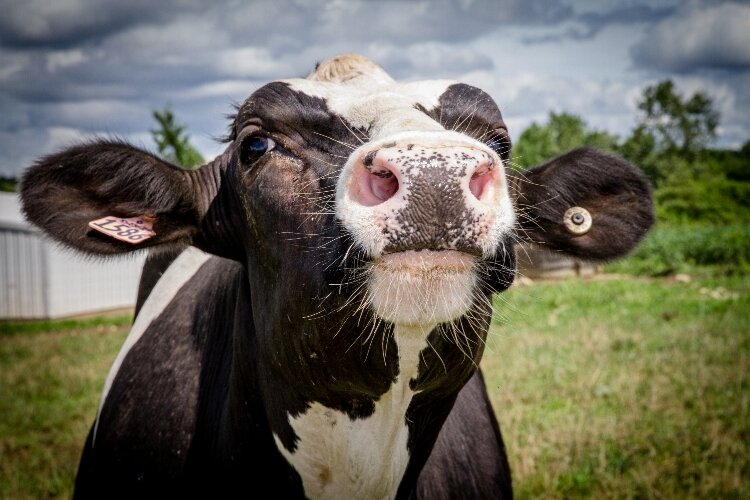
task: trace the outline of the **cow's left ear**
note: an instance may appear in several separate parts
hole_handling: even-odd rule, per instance
[[[83,252],[96,255],[122,254],[147,247],[179,248],[192,243],[222,255],[220,237],[213,233],[220,224],[214,220],[221,183],[222,170],[217,160],[193,171],[183,170],[149,153],[127,144],[109,141],[97,141],[73,147],[41,159],[28,169],[22,178],[20,192],[24,212],[28,219],[57,241]],[[153,234],[133,229],[152,226]]]
[[[547,163],[522,173],[510,173],[509,179],[513,200],[517,213],[520,238],[582,259],[602,261],[620,257],[634,248],[654,222],[651,190],[648,181],[638,169],[620,157],[588,148],[581,148],[555,158]]]

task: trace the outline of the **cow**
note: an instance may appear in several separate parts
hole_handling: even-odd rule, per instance
[[[511,475],[501,433],[478,367],[492,316],[492,295],[508,289],[515,277],[515,243],[530,242],[579,258],[602,262],[623,255],[635,246],[653,222],[651,189],[641,173],[621,157],[587,148],[574,150],[524,173],[512,168],[510,138],[498,106],[483,90],[448,80],[399,83],[366,57],[345,54],[320,63],[308,77],[271,82],[252,93],[232,115],[225,152],[196,170],[182,170],[150,153],[118,141],[97,139],[39,159],[23,176],[20,190],[26,217],[56,241],[90,255],[113,256],[148,248],[150,253],[141,284],[136,319],[107,379],[96,418],[84,447],[76,481],[76,498],[195,495],[296,498],[512,498]],[[152,226],[133,243],[96,229],[91,223],[109,216]]]

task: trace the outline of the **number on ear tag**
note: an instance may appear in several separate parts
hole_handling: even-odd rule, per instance
[[[88,222],[89,227],[112,238],[132,244],[140,244],[156,235],[153,228],[154,217],[146,216],[123,218],[112,216],[108,216],[103,218]]]

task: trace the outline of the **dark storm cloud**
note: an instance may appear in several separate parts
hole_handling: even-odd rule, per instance
[[[601,32],[604,28],[615,25],[625,25],[639,23],[654,23],[671,15],[677,8],[673,6],[655,6],[644,4],[636,4],[601,12],[589,11],[578,13],[574,16],[574,26],[567,27],[563,32],[538,36],[530,36],[522,38],[525,43],[555,43],[566,39],[579,40],[585,40],[593,38]]]
[[[316,37],[324,37],[331,32],[351,40],[366,41],[375,37],[391,41],[419,41],[438,40],[455,42],[474,39],[489,31],[510,25],[534,26],[558,23],[573,16],[573,9],[564,3],[538,0],[508,0],[500,2],[491,0],[437,1],[341,2],[337,4],[340,8],[326,12],[320,17],[321,23],[313,31]]]
[[[502,90],[521,97],[532,94],[535,115],[571,102],[586,105],[579,89],[619,97],[624,90],[608,91],[606,82],[585,82],[576,70],[587,61],[572,57],[557,45],[519,44],[522,39],[577,40],[591,48],[607,26],[626,26],[634,32],[623,48],[643,38],[643,26],[656,25],[648,40],[633,50],[633,58],[641,68],[684,66],[686,60],[706,66],[708,58],[725,66],[744,62],[735,46],[741,35],[734,34],[721,52],[693,50],[691,58],[665,50],[654,54],[644,48],[650,43],[675,44],[663,39],[673,19],[685,17],[686,8],[673,9],[680,0],[661,0],[654,6],[638,0],[623,7],[615,0],[593,4],[570,0],[383,0],[271,0],[247,2],[230,0],[207,3],[196,0],[99,0],[0,0],[0,174],[16,174],[35,157],[90,134],[112,133],[149,145],[150,111],[171,104],[180,122],[186,124],[198,148],[207,155],[216,154],[221,146],[212,143],[210,138],[224,129],[223,114],[261,84],[273,79],[307,75],[316,62],[340,53],[360,52],[374,59],[398,79],[455,78],[472,74],[489,90]],[[547,71],[563,71],[567,82],[562,88],[556,74],[548,75]],[[593,78],[607,70],[587,68]],[[730,85],[727,95],[745,95]],[[516,53],[526,46],[530,60]],[[716,2],[690,5],[721,7]],[[522,108],[520,119],[529,121]],[[736,131],[745,127],[737,120]]]
[[[632,47],[631,54],[635,64],[644,67],[681,73],[692,73],[707,69],[715,69],[731,71],[750,71],[750,4],[726,3],[719,5],[701,6],[689,4],[672,17],[666,19],[653,27],[645,38]]]
[[[62,48],[98,40],[131,26],[143,23],[159,24],[168,20],[171,13],[177,8],[194,10],[199,8],[199,2],[178,1],[174,2],[163,2],[144,0],[85,2],[74,0],[27,0],[23,1],[5,0],[0,5],[2,12],[0,19],[0,42],[7,47],[20,48],[49,47]]]
[[[163,25],[175,17],[189,13],[203,15],[223,21],[237,41],[254,42],[261,37],[273,37],[297,46],[299,36],[312,35],[343,34],[357,38],[377,36],[399,40],[430,39],[450,37],[471,38],[498,22],[537,24],[557,22],[570,16],[573,9],[564,5],[538,0],[508,0],[500,2],[489,0],[466,0],[410,1],[402,0],[333,2],[321,0],[294,0],[287,2],[268,0],[249,2],[223,1],[207,3],[194,0],[176,0],[162,1],[144,0],[84,2],[77,0],[27,0],[22,2],[7,0],[0,3],[3,15],[0,19],[0,42],[8,48],[63,48],[100,40],[130,27],[141,25]],[[333,27],[339,28],[333,33],[329,29]],[[296,28],[291,34],[285,30]]]
[[[586,25],[591,35],[595,34],[605,27],[612,25],[622,25],[647,22],[655,22],[663,19],[675,12],[675,6],[654,6],[646,4],[636,4],[604,12],[585,12],[576,17]]]
[[[456,53],[440,43],[474,39],[504,23],[545,24],[569,16],[572,9],[539,1],[515,0],[500,3],[488,0],[424,2],[298,2],[213,3],[209,12],[200,12],[195,2],[100,2],[95,5],[69,0],[51,2],[11,2],[0,22],[5,51],[0,60],[8,68],[2,84],[4,94],[25,102],[37,102],[107,97],[125,99],[144,93],[153,95],[197,86],[220,79],[239,78],[255,80],[286,76],[302,76],[310,70],[312,60],[308,54],[295,58],[292,54],[313,46],[330,46],[331,52],[364,51],[383,53],[380,63],[390,66],[398,75],[413,72],[428,74],[447,65],[455,72],[491,68],[491,63],[485,55]],[[428,43],[405,56],[402,44]],[[378,46],[371,47],[373,40],[379,40]]]

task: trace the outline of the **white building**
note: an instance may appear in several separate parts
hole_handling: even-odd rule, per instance
[[[61,247],[42,235],[38,230],[25,221],[21,213],[18,196],[13,193],[0,193],[0,319],[56,318],[97,312],[134,306],[142,267],[147,252],[138,252],[134,255],[104,260],[94,259]]]

